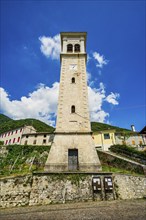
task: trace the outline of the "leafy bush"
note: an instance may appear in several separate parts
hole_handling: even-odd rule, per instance
[[[4,141],[0,141],[0,146],[4,145]]]

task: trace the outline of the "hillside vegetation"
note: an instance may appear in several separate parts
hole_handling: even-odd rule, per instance
[[[43,122],[36,119],[27,119],[15,120],[9,119],[11,120],[7,120],[4,115],[0,115],[0,118],[2,122],[0,124],[0,133],[1,133],[11,130],[16,129],[25,125],[30,125],[34,127],[37,131],[38,132],[53,132],[54,130],[54,128],[48,125]]]
[[[121,128],[107,124],[98,122],[91,122],[91,127],[92,131],[96,132],[95,131],[106,130],[113,129],[117,131],[115,132],[124,133],[122,132],[127,133],[131,133],[132,131],[127,129]]]
[[[14,121],[12,119],[2,114],[0,114],[0,125],[5,122],[12,121]]]
[[[37,131],[38,132],[53,132],[54,130],[54,128],[39,120],[35,119],[29,119],[13,120],[6,116],[2,114],[0,114],[0,133],[1,133],[14,129],[21,127],[25,125],[30,125],[34,127]],[[107,124],[98,122],[91,122],[91,128],[93,132],[103,130],[113,129],[117,131],[115,132],[127,133],[131,132],[130,130],[121,128]]]

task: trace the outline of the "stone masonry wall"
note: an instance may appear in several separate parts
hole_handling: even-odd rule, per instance
[[[29,205],[30,195],[32,187],[31,188],[32,182],[32,177],[31,175],[27,175],[27,176],[16,177],[2,178],[0,181],[0,207],[9,207],[22,206]]]
[[[131,199],[144,198],[142,197],[146,196],[146,179],[144,177],[140,177],[127,175],[115,175],[114,177],[114,181],[115,191],[119,199]]]
[[[105,175],[99,174],[94,175],[90,174],[40,174],[36,174],[34,175],[29,175],[16,177],[2,178],[0,180],[1,191],[0,202],[0,207],[4,208],[9,207],[23,206],[27,205],[31,206],[36,205],[42,205],[54,203],[58,203],[73,202],[95,200],[107,199],[102,197],[99,192],[95,194],[97,195],[94,195],[92,187],[92,176],[100,176],[102,180]],[[127,175],[116,175],[118,174],[112,176],[114,187],[114,197],[109,193],[108,199],[131,199],[142,198],[146,195],[145,188],[145,177],[139,177]]]

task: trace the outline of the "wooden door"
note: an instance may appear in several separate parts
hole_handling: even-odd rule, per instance
[[[78,170],[78,150],[76,149],[69,149],[68,152],[68,169],[72,171]]]

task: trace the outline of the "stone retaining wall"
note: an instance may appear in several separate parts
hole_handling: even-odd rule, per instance
[[[127,175],[115,175],[114,177],[114,181],[115,191],[119,199],[131,199],[144,198],[142,197],[146,196],[146,178],[142,177],[133,176]]]
[[[99,176],[103,181],[103,176],[106,176],[106,174],[53,174],[34,174],[36,175],[31,175],[3,178],[0,179],[1,191],[0,203],[0,207],[4,208],[7,207],[12,207],[30,205],[30,206],[37,205],[41,205],[54,203],[58,203],[73,202],[94,200],[109,199],[131,199],[142,198],[146,193],[144,190],[145,184],[145,178],[127,175],[112,175],[114,189],[113,193],[109,192],[107,197],[103,196],[100,192],[93,193],[92,184],[92,176]]]

